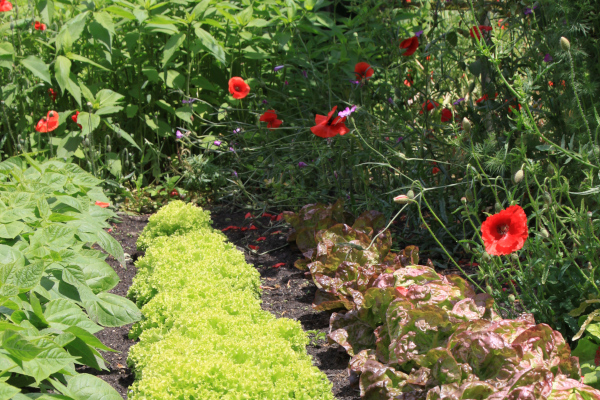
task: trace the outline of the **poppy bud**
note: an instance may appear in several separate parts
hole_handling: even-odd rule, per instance
[[[511,253],[511,257],[510,255],[512,261],[516,263],[519,261],[519,256],[515,253]]]
[[[486,292],[490,295],[492,295],[493,294],[493,290],[490,285],[486,285]]]
[[[93,105],[92,104],[91,102],[87,102],[86,104],[89,109],[91,109]]]
[[[413,190],[412,189],[407,192],[407,197],[412,200],[413,198],[414,200],[415,195]]]
[[[403,159],[407,158],[406,157],[404,153],[400,152],[398,152],[398,156]]]
[[[467,198],[463,196],[461,199],[461,202],[464,204],[468,203],[467,202]]]
[[[508,299],[510,303],[514,303],[515,301],[516,300],[514,295],[512,294],[511,293],[508,297]]]
[[[593,215],[594,214],[590,211],[588,211],[587,214],[588,218],[590,218],[591,219]]]
[[[560,40],[560,45],[563,51],[569,51],[570,49],[570,41],[564,37],[561,37]]]
[[[468,202],[472,202],[474,199],[474,197],[471,191],[469,190],[468,190],[465,192],[465,196]]]
[[[405,204],[409,203],[414,200],[410,199],[407,195],[399,195],[393,198],[394,202],[400,204]]]
[[[554,175],[555,171],[553,165],[551,164],[550,163],[547,167],[547,173],[550,175]]]
[[[515,183],[519,183],[523,180],[524,174],[524,173],[523,169],[521,169],[517,171],[514,176],[514,181]]]
[[[496,213],[498,213],[503,210],[502,205],[499,203],[495,203],[495,207]]]
[[[550,236],[550,235],[547,229],[543,228],[540,231],[541,236],[545,238],[549,238]]]
[[[84,144],[86,147],[89,146],[89,139],[86,138],[84,141]]]
[[[108,145],[107,144],[106,149],[108,152],[111,152],[111,147],[112,146]]]
[[[482,257],[483,260],[487,262],[489,262],[491,259],[491,257],[489,253],[485,252],[483,252]]]
[[[467,133],[470,133],[471,131],[472,125],[470,121],[466,118],[463,118],[462,123],[463,130]]]
[[[543,197],[544,203],[550,205],[552,202],[552,196],[548,193],[550,192],[545,191]]]

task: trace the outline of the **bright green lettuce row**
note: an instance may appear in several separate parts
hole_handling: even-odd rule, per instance
[[[215,231],[210,228],[203,228],[182,236],[157,238],[144,257],[137,261],[138,274],[129,290],[128,296],[136,299],[138,306],[145,304],[158,292],[169,291],[176,293],[187,285],[203,281],[207,282],[211,280],[219,285],[218,281],[225,280],[220,283],[227,290],[248,290],[254,293],[258,299],[260,292],[260,274],[245,262],[244,255],[230,243],[226,242],[226,238],[221,232]]]
[[[153,240],[158,237],[163,236],[181,235],[202,228],[209,228],[211,223],[210,216],[210,212],[178,200],[170,203],[166,206],[162,207],[158,212],[149,218],[149,223],[144,229],[137,241],[137,245],[140,250],[144,250],[149,247]]]
[[[128,396],[129,400],[156,399],[166,400],[185,399],[221,400],[228,399],[328,400],[333,399],[330,382],[316,367],[312,366],[310,357],[304,352],[303,348],[307,339],[298,322],[287,319],[277,319],[265,312],[248,315],[232,315],[219,309],[206,309],[201,312],[189,314],[185,334],[176,329],[164,334],[158,329],[150,329],[142,334],[140,343],[131,349],[129,359],[141,371],[142,378],[134,383]]]

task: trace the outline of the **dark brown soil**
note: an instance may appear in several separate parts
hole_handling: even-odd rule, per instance
[[[324,372],[333,384],[333,394],[339,400],[360,400],[359,387],[350,385],[347,370],[349,357],[343,348],[336,344],[330,346],[324,336],[328,333],[329,321],[332,312],[315,312],[311,306],[316,288],[311,278],[293,266],[294,262],[303,256],[297,249],[291,247],[286,240],[288,228],[283,221],[273,221],[268,217],[246,218],[246,213],[223,208],[213,207],[211,211],[214,228],[222,230],[230,226],[239,227],[224,232],[232,243],[245,253],[247,263],[254,265],[261,275],[263,293],[262,300],[262,308],[277,316],[295,319],[299,321],[312,339],[306,351],[312,356],[314,365]],[[87,368],[78,370],[98,376],[110,384],[126,399],[128,389],[135,377],[126,364],[128,350],[136,342],[128,338],[129,325],[118,328],[107,328],[97,334],[101,342],[121,353],[103,353],[108,371],[101,372]],[[144,254],[136,250],[135,243],[149,216],[133,216],[121,215],[122,222],[114,225],[112,234],[122,245],[131,258],[127,263],[127,269],[121,267],[118,262],[110,256],[106,259],[119,275],[121,282],[110,292],[125,296],[136,271],[132,262]],[[258,229],[241,230],[253,225]],[[249,245],[258,246],[257,250],[250,249]],[[286,265],[273,267],[281,262]]]
[[[119,352],[101,352],[106,362],[107,371],[99,371],[89,368],[78,368],[77,371],[96,375],[108,383],[119,392],[123,399],[127,398],[128,387],[134,382],[134,373],[127,367],[126,362],[129,349],[136,341],[128,339],[128,335],[131,325],[116,328],[106,328],[95,335],[107,346]],[[113,225],[111,234],[122,246],[126,255],[126,269],[110,255],[106,260],[118,274],[120,281],[110,292],[121,296],[126,296],[136,271],[132,263],[144,254],[136,250],[136,242],[139,235],[148,222],[148,216],[130,216],[120,214],[121,222]]]

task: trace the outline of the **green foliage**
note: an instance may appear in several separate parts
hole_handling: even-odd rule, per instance
[[[260,308],[260,286],[259,273],[245,262],[243,253],[227,242],[223,234],[210,228],[206,220],[198,220],[175,236],[160,236],[150,243],[146,255],[137,262],[138,272],[128,294],[140,303],[145,318],[133,327],[131,335],[141,340],[131,349],[128,361],[136,371],[138,379],[131,388],[130,399],[178,399],[185,396],[201,399],[245,398],[260,399],[332,399],[331,386],[324,375],[313,366],[305,350],[308,339],[298,322],[282,318],[278,319]],[[161,220],[172,221],[186,214],[192,219],[199,215],[209,217],[202,210],[171,202],[154,216],[154,226],[145,228],[150,232],[157,232],[155,226],[175,226]]]
[[[88,375],[77,375],[74,364],[82,364],[99,370],[107,369],[98,350],[113,351],[94,336],[103,326],[114,327],[133,323],[142,318],[139,310],[131,301],[107,292],[119,282],[118,276],[104,260],[107,255],[91,247],[96,244],[124,264],[123,249],[104,229],[111,227],[106,220],[117,217],[112,211],[95,205],[95,201],[107,201],[99,185],[102,182],[75,165],[52,160],[39,164],[26,156],[26,161],[19,158],[12,158],[0,163],[0,300],[0,339],[2,346],[0,353],[2,393],[13,399],[27,399],[26,394],[18,394],[22,388],[51,388],[66,399],[78,400],[91,398],[118,399],[119,394],[101,379]]]
[[[163,207],[155,214],[150,217],[148,224],[138,239],[137,245],[140,250],[147,249],[155,238],[163,236],[182,235],[189,232],[210,226],[210,212],[204,210],[191,204],[187,204],[181,201],[176,200]]]

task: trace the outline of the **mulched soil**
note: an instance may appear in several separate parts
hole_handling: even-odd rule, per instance
[[[360,400],[358,386],[350,384],[347,369],[349,357],[343,348],[336,344],[328,344],[325,336],[328,332],[331,311],[319,312],[314,311],[311,306],[316,288],[310,277],[293,266],[294,262],[302,256],[295,246],[288,243],[286,239],[289,227],[282,221],[271,221],[269,217],[246,218],[246,213],[224,208],[212,207],[211,212],[214,228],[222,230],[230,226],[249,228],[253,224],[257,229],[230,229],[224,232],[228,238],[239,250],[244,252],[248,263],[254,265],[260,273],[263,291],[262,302],[263,309],[279,317],[291,318],[299,321],[312,339],[306,351],[312,356],[314,365],[324,372],[332,383],[334,396],[339,400]],[[102,352],[109,370],[100,372],[89,368],[79,368],[78,371],[96,375],[110,384],[126,399],[128,388],[134,380],[134,375],[126,364],[128,350],[136,342],[128,338],[129,325],[118,328],[107,328],[95,335],[104,343],[120,353]],[[135,274],[133,262],[144,254],[136,250],[135,242],[147,222],[148,216],[133,216],[121,215],[122,222],[114,225],[111,233],[122,245],[131,258],[127,263],[127,269],[121,267],[110,255],[106,260],[120,276],[121,282],[110,292],[125,296]],[[256,250],[251,249],[249,245],[257,246]]]

